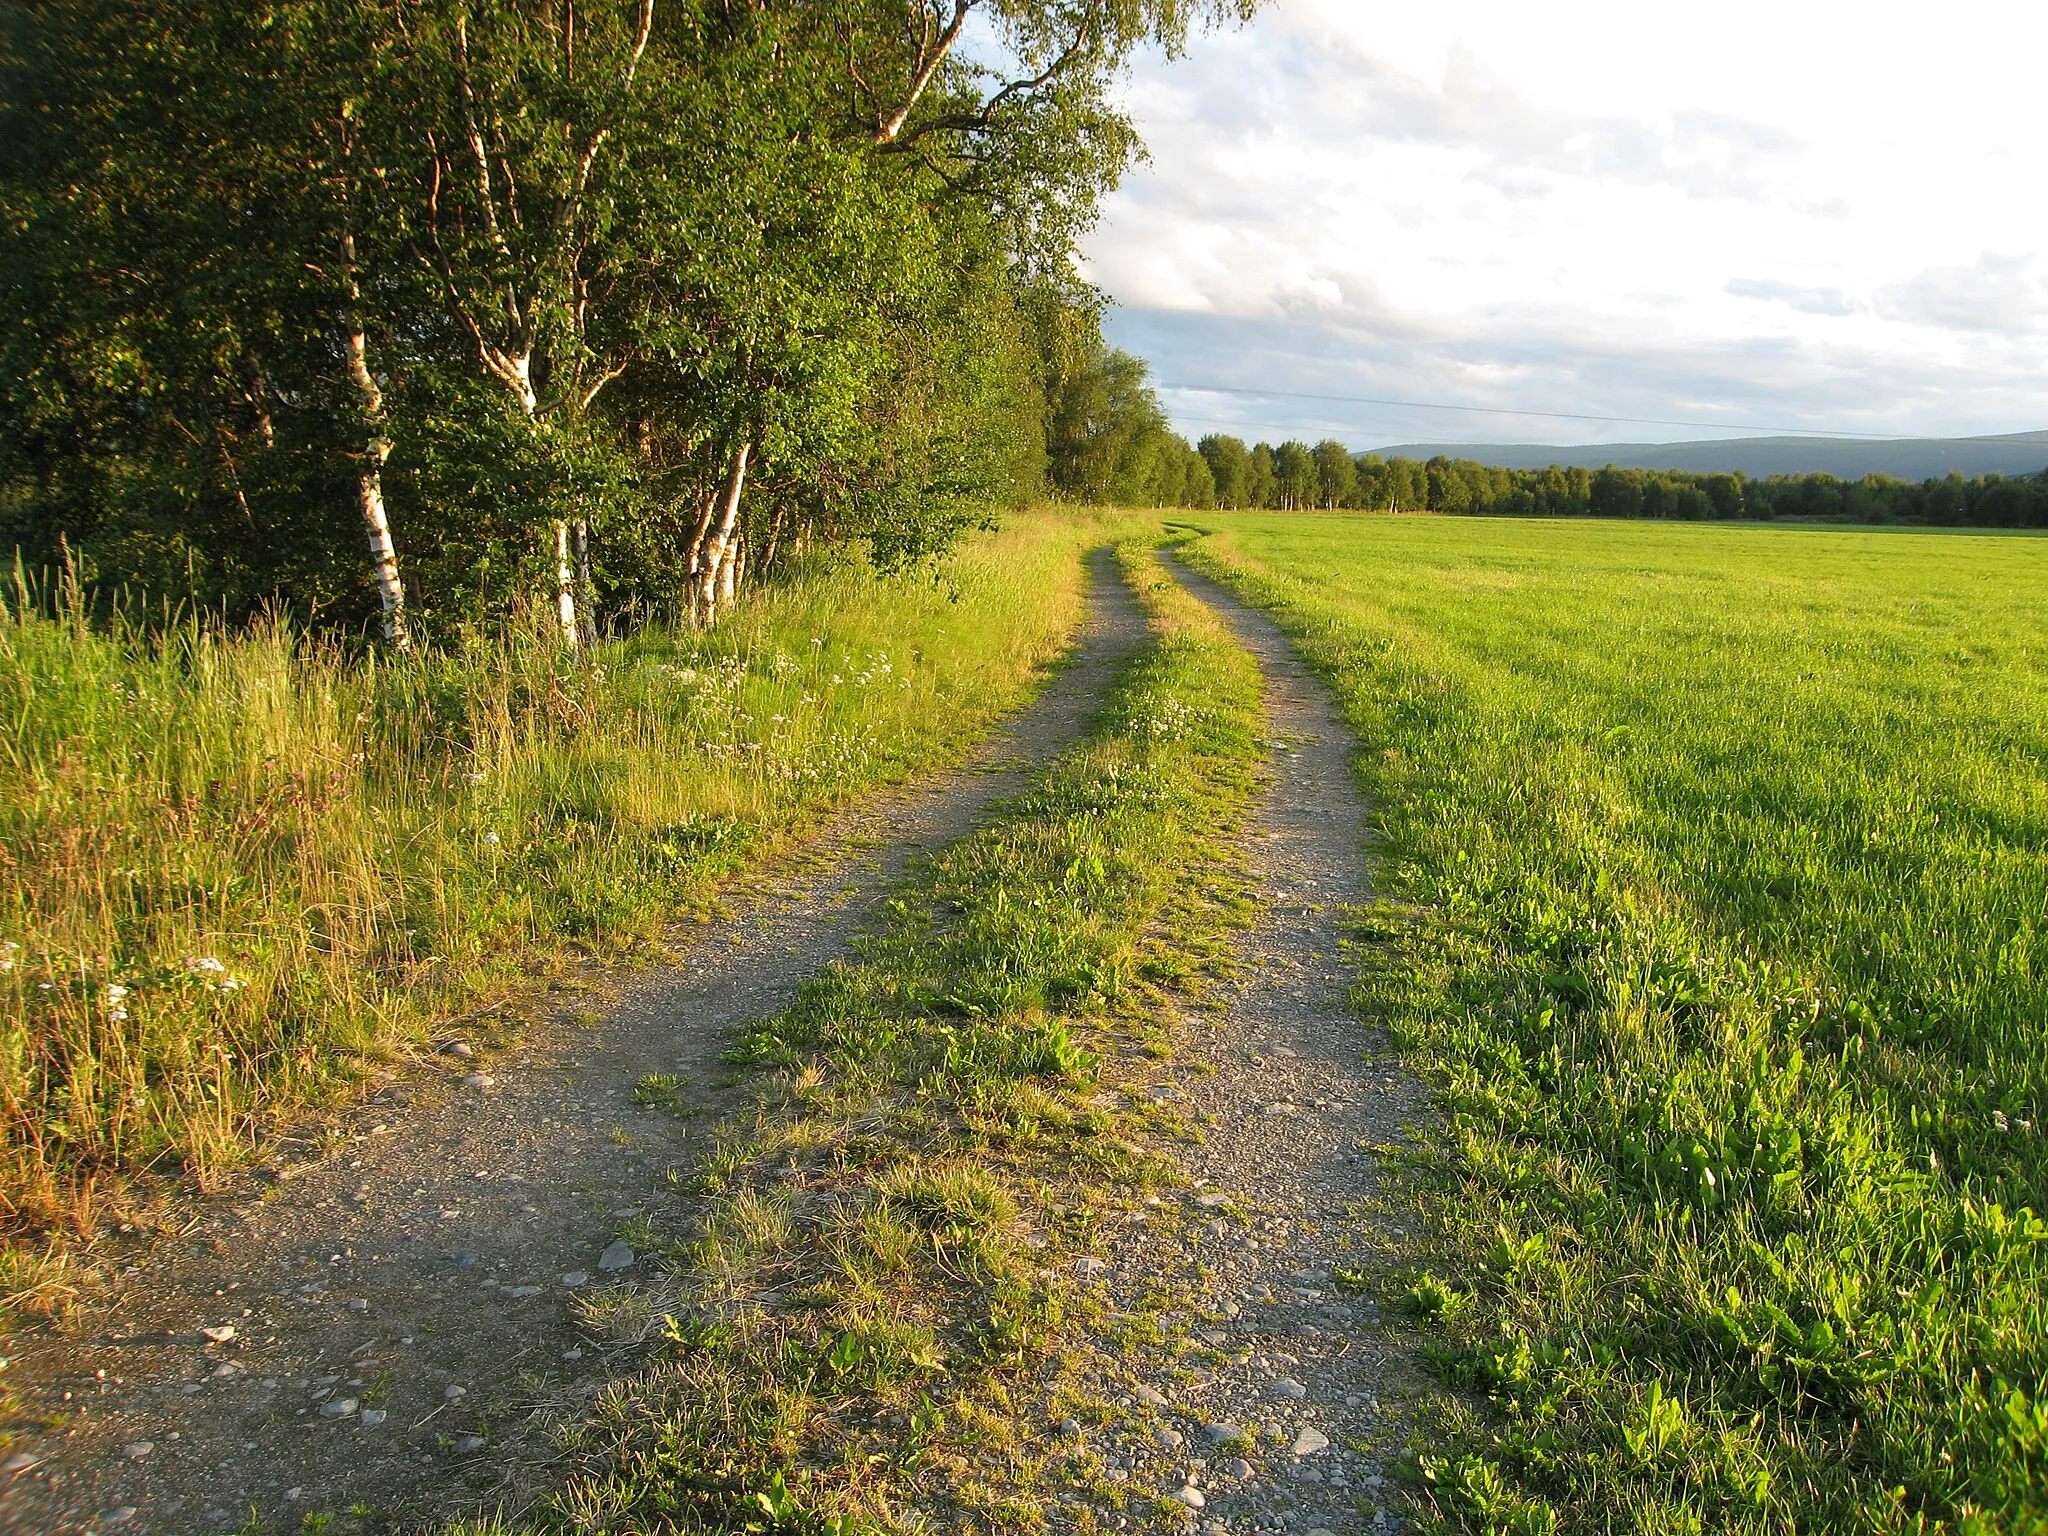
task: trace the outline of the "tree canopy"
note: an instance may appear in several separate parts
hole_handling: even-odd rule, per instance
[[[713,614],[741,579],[813,540],[858,543],[886,565],[917,561],[999,509],[1044,493],[1141,502],[1206,499],[1209,467],[1167,430],[1138,364],[1101,342],[1098,298],[1073,277],[1074,246],[1140,147],[1113,89],[1134,48],[1181,49],[1193,28],[1245,20],[1257,0],[254,0],[30,0],[0,13],[0,287],[8,318],[0,337],[0,537],[32,563],[75,558],[89,578],[246,612],[267,603],[396,638],[531,602],[557,607],[572,643],[601,615],[663,604]]]

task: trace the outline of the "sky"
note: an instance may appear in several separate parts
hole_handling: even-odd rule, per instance
[[[1661,441],[1729,435],[1707,427],[1962,436],[2048,427],[2048,6],[1954,0],[1939,6],[1748,0],[1681,6],[1598,0],[1437,0],[1427,7],[1348,0],[1276,0],[1249,29],[1197,37],[1180,60],[1140,59],[1124,96],[1151,152],[1111,198],[1084,254],[1083,272],[1113,299],[1109,339],[1147,359],[1178,430],[1271,439],[1337,437],[1358,448],[1413,441]],[[1189,384],[1643,420],[1605,422],[1200,391]]]

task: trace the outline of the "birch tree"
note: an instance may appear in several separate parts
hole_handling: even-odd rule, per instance
[[[393,177],[391,210],[419,264],[436,279],[445,306],[471,341],[483,372],[504,388],[542,450],[584,415],[626,364],[593,348],[589,324],[594,294],[607,280],[621,251],[609,181],[615,141],[636,106],[636,88],[657,20],[655,0],[578,7],[573,0],[537,5],[484,1],[420,7],[401,24],[402,43],[410,55],[406,101],[393,104],[393,159],[410,167],[410,177]],[[572,507],[535,509],[553,535],[553,603],[563,642],[575,649],[593,640],[588,518]]]

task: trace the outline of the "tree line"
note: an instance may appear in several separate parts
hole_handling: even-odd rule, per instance
[[[99,589],[180,595],[233,615],[280,603],[302,618],[380,630],[391,645],[521,607],[544,612],[571,646],[635,611],[717,616],[741,584],[817,541],[859,545],[885,567],[927,557],[998,509],[1045,493],[1184,500],[1193,451],[1167,431],[1135,362],[1103,345],[1097,296],[1072,277],[1074,245],[1140,146],[1113,87],[1135,48],[1179,49],[1194,26],[1248,19],[1259,0],[25,0],[0,12],[0,539],[31,566],[70,561]]]
[[[1425,461],[1352,452],[1338,441],[1248,445],[1233,436],[1203,437],[1197,451],[1209,470],[1208,499],[1183,505],[1283,510],[1338,509],[1459,514],[1707,520],[1726,519],[1836,521],[1954,526],[2048,527],[2048,471],[2033,476],[1948,476],[1913,483],[1875,474],[1850,482],[1824,473],[1751,479],[1743,474],[1554,466],[1542,469],[1511,469],[1441,456]]]

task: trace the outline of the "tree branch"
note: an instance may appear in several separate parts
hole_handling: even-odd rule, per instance
[[[953,0],[953,11],[949,22],[934,44],[929,42],[929,30],[926,40],[920,42],[917,64],[906,98],[893,114],[875,124],[874,143],[885,146],[896,142],[913,110],[957,41],[975,0]]]
[[[1008,81],[976,112],[944,114],[920,124],[906,132],[899,132],[886,140],[876,139],[882,153],[899,153],[907,151],[926,135],[936,131],[985,132],[992,128],[997,112],[1017,97],[1036,93],[1052,83],[1085,53],[1089,44],[1090,18],[1084,18],[1073,40],[1047,68],[1036,76]]]

